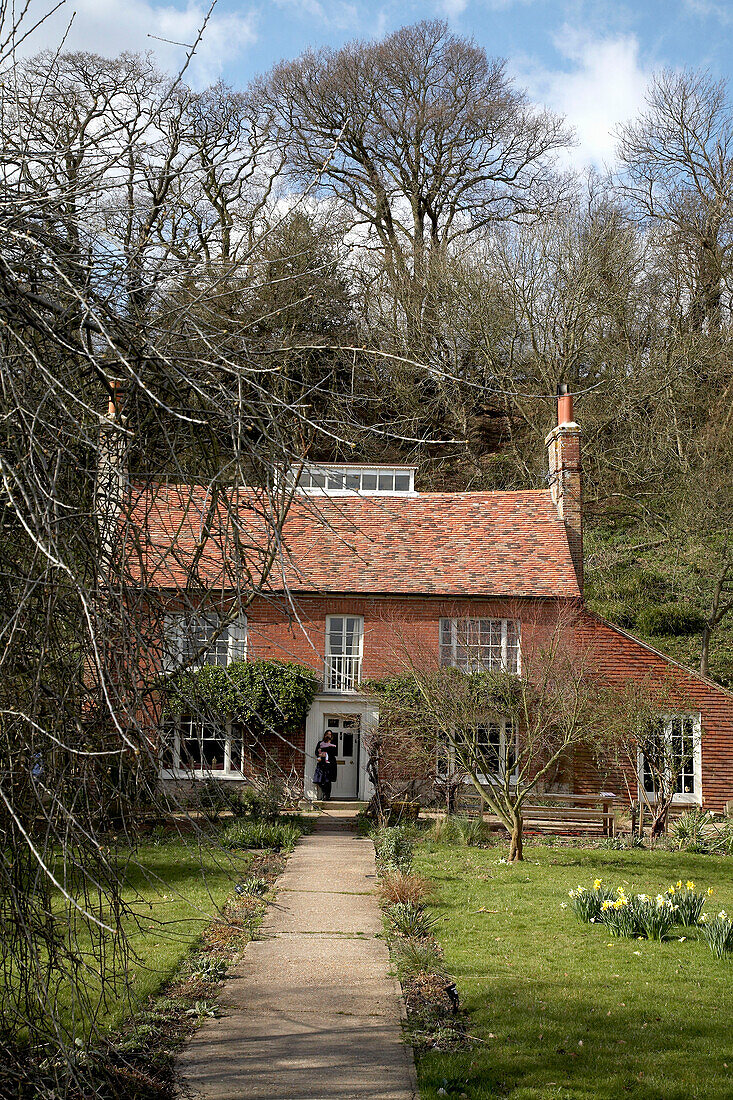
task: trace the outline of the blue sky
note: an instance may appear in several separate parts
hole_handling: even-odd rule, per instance
[[[377,37],[422,18],[445,17],[456,32],[472,37],[491,54],[506,57],[510,71],[534,99],[566,115],[577,131],[579,144],[573,156],[578,165],[610,163],[613,158],[612,127],[641,110],[650,73],[661,66],[706,68],[718,77],[733,77],[733,0],[604,0],[381,0],[218,0],[198,55],[188,75],[199,87],[220,77],[239,86],[283,58],[295,56],[308,47],[337,46],[354,38]],[[164,67],[175,68],[184,51],[159,39],[191,42],[208,4],[201,0],[66,0],[64,6],[34,38],[34,48],[56,44],[73,10],[75,15],[67,40],[68,47],[113,55],[123,49],[154,49]],[[31,10],[41,11],[46,0],[31,0]]]

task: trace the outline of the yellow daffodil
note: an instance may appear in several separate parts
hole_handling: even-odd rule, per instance
[[[688,880],[685,885],[688,890],[694,890],[696,884],[692,881]]]
[[[707,891],[707,896],[710,897],[713,895],[713,891],[714,892],[712,887],[709,887]]]

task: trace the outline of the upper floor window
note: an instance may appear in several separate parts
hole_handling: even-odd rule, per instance
[[[648,738],[640,754],[639,766],[640,780],[647,797],[653,800],[659,795],[672,789],[674,802],[699,801],[701,778],[701,746],[699,717],[692,715],[661,716],[652,735]]]
[[[326,624],[326,641],[324,686],[326,691],[350,692],[355,690],[361,678],[361,671],[363,640],[363,618],[356,616],[328,616]]]
[[[319,466],[306,466],[298,476],[297,488],[310,494],[323,494],[332,495],[357,493],[367,495],[397,495],[414,493],[414,467],[398,467],[350,465],[335,464]]]
[[[499,671],[520,674],[520,627],[517,621],[502,619],[474,618],[468,619],[445,618],[440,621],[440,662],[442,666],[453,666],[467,672]]]
[[[166,631],[169,653],[176,664],[181,664],[193,669],[208,665],[224,666],[246,658],[247,639],[246,618],[242,614],[222,628],[224,618],[215,612],[172,614],[166,615]]]

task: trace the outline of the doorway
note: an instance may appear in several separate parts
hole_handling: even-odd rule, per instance
[[[360,715],[329,715],[325,714],[324,719],[324,732],[330,731],[337,748],[337,778],[333,783],[331,797],[335,799],[356,799],[358,795],[359,773],[360,733]]]

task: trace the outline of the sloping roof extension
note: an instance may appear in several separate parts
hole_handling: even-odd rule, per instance
[[[205,487],[160,482],[133,497],[130,526],[139,550],[128,556],[132,577],[161,588],[200,585],[223,588],[240,587],[243,563],[257,581],[270,546],[276,556],[266,587],[271,591],[381,594],[576,598],[580,595],[565,530],[547,491],[429,494],[410,496],[294,497],[284,527],[281,547],[268,528],[266,510],[255,492],[238,490],[228,510],[219,504],[212,519],[209,494]],[[191,576],[192,561],[196,562],[195,576]]]

